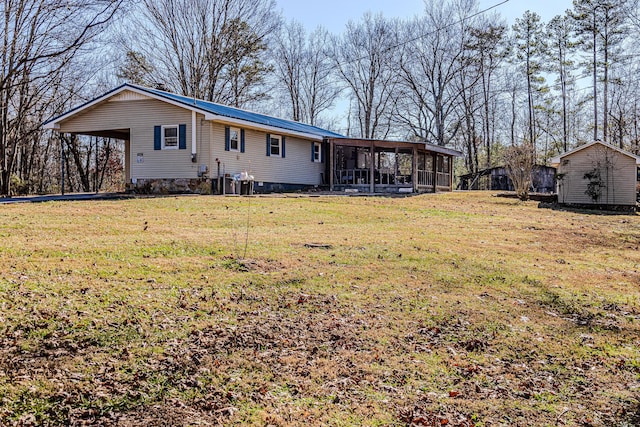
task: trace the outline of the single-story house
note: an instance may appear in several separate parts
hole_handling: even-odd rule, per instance
[[[552,159],[550,163],[558,169],[556,174],[558,202],[563,204],[613,206],[636,206],[636,189],[640,157],[616,147],[600,141],[595,141],[576,148]]]
[[[129,190],[158,192],[209,191],[228,192],[232,176],[242,181],[252,179],[252,187],[257,192],[291,191],[320,187],[342,190],[350,188],[372,191],[432,191],[451,190],[452,174],[452,157],[462,155],[456,151],[425,144],[353,140],[326,129],[175,94],[161,90],[126,83],[45,123],[44,127],[61,133],[107,137],[124,140],[125,181]],[[354,167],[345,159],[346,151],[341,147],[351,147],[357,150],[370,150],[368,159]],[[437,182],[429,177],[431,173],[438,174]],[[407,165],[407,153],[412,156]],[[364,168],[369,175],[361,175]],[[349,176],[345,169],[354,171]],[[425,158],[433,159],[431,165]]]
[[[505,166],[499,166],[481,170],[475,173],[460,175],[459,180],[458,189],[465,190],[491,190],[514,191],[514,187]],[[531,178],[532,179],[530,191],[538,193],[554,193],[556,189],[555,175],[557,170],[554,167],[542,165],[534,165]]]

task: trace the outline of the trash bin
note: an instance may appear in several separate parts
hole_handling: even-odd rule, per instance
[[[252,195],[253,193],[253,182],[252,180],[249,180],[245,181],[240,181],[240,194],[243,195]]]

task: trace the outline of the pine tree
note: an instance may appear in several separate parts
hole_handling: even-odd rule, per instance
[[[547,50],[544,28],[539,15],[530,11],[526,11],[522,18],[516,19],[513,29],[516,43],[516,57],[518,61],[524,61],[524,72],[526,76],[528,109],[528,125],[529,141],[535,152],[536,146],[536,130],[535,111],[536,103],[534,98],[536,93],[542,90],[545,80],[542,74],[543,71],[542,62]]]
[[[561,117],[563,126],[562,131],[562,147],[565,152],[568,150],[568,109],[567,105],[568,99],[568,86],[573,83],[571,72],[574,67],[574,63],[571,59],[571,55],[575,47],[575,43],[571,40],[572,32],[569,17],[557,15],[547,25],[547,33],[549,41],[549,45],[550,71],[557,75],[557,84],[561,93],[562,105]]]
[[[583,64],[592,72],[593,88],[594,140],[598,139],[598,99],[599,79],[602,84],[603,119],[602,130],[603,140],[607,142],[609,106],[609,73],[611,64],[619,59],[618,51],[624,39],[627,18],[626,14],[627,8],[627,0],[573,0],[573,10],[569,12],[575,27],[574,31],[583,50],[590,53],[590,59]]]

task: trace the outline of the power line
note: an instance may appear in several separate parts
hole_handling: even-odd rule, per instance
[[[394,44],[386,48],[383,52],[387,52],[398,48],[426,37],[437,33],[451,27],[464,23],[466,21],[481,15],[491,10],[499,7],[509,2],[511,0],[504,0],[500,2],[458,20],[438,28],[434,30],[420,34],[416,36]],[[344,62],[347,64],[351,64],[368,58],[368,56],[362,56]]]

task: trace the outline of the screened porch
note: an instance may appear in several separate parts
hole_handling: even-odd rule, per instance
[[[330,184],[332,191],[353,191],[375,193],[401,193],[451,191],[452,181],[453,158],[460,154],[456,151],[423,143],[346,139],[333,139],[328,141],[330,146]]]

